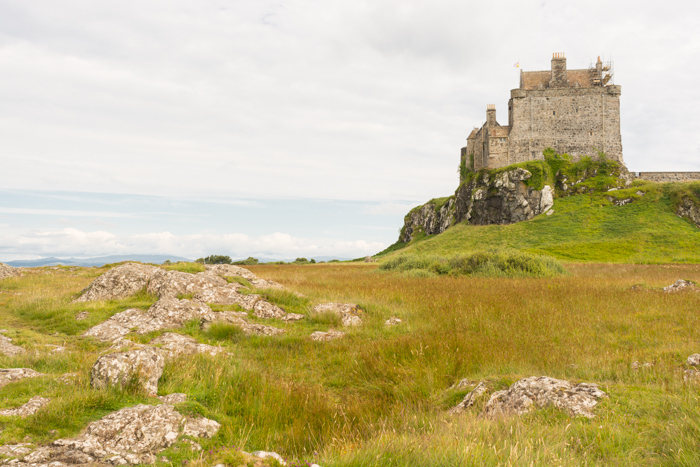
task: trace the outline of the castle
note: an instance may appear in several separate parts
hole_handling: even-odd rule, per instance
[[[612,78],[611,65],[604,65],[599,56],[596,64],[587,69],[567,69],[564,53],[555,53],[551,61],[551,71],[521,71],[519,88],[511,90],[511,97],[508,103],[508,126],[503,126],[497,123],[495,105],[487,105],[486,121],[481,128],[474,128],[467,140],[467,146],[461,149],[461,163],[472,170],[497,168],[516,163],[543,158],[543,150],[550,147],[559,153],[567,153],[576,160],[583,156],[596,156],[601,150],[610,159],[623,163],[620,127],[620,103],[621,85],[608,84]]]

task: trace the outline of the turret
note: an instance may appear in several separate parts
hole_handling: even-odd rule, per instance
[[[486,125],[490,127],[491,126],[498,126],[498,124],[496,120],[496,109],[495,104],[489,104],[488,106],[487,104],[486,121]]]

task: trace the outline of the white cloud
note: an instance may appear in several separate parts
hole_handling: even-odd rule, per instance
[[[235,258],[244,258],[250,256],[273,258],[291,258],[301,256],[311,257],[318,256],[357,257],[373,254],[388,246],[382,242],[352,241],[322,238],[301,238],[278,232],[267,235],[253,236],[238,233],[226,234],[194,234],[178,235],[168,232],[156,232],[131,235],[118,235],[104,231],[94,231],[88,232],[73,228],[66,228],[58,230],[13,233],[0,235],[0,258],[6,261],[19,258],[51,256],[72,256],[83,257],[126,254],[168,254],[193,258],[214,254],[225,254]]]

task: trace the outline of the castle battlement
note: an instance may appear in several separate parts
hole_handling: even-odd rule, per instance
[[[622,157],[619,98],[622,86],[612,84],[612,65],[603,63],[599,57],[595,64],[586,69],[567,69],[566,59],[563,53],[554,53],[551,62],[551,69],[546,71],[521,71],[519,87],[512,90],[508,106],[508,126],[500,125],[496,119],[495,105],[487,105],[486,121],[481,128],[475,128],[468,137],[467,146],[461,149],[461,160],[474,171],[485,167],[490,169],[530,160],[543,159],[543,150],[550,147],[560,153],[567,153],[576,160],[583,156],[596,156],[600,150],[611,159],[624,163]]]

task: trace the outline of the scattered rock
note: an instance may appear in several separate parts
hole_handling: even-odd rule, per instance
[[[210,316],[206,318],[202,326],[203,330],[208,330],[212,323],[218,322],[222,323],[231,324],[240,328],[248,335],[274,336],[286,332],[282,329],[277,328],[260,324],[251,324],[246,321],[247,313],[243,312],[237,312],[225,311],[223,312],[213,312]]]
[[[166,357],[170,358],[174,358],[182,355],[200,353],[207,353],[213,356],[226,351],[224,348],[198,343],[194,338],[174,333],[165,333],[150,342],[151,345],[157,344],[161,345],[160,349],[164,352]]]
[[[384,324],[386,327],[390,327],[395,326],[403,322],[402,321],[400,318],[396,317],[392,317],[388,319],[387,319]]]
[[[284,310],[277,306],[265,301],[261,300],[254,304],[253,313],[257,318],[267,319],[274,318],[281,319],[287,314]]]
[[[66,464],[93,464],[97,462],[105,462],[111,464],[151,464],[155,462],[157,453],[175,443],[179,435],[202,436],[212,436],[219,430],[219,424],[211,420],[203,419],[190,419],[177,412],[172,405],[162,404],[157,406],[141,405],[122,409],[88,425],[84,432],[75,438],[55,440],[51,445],[42,447],[24,457],[23,461],[12,464],[18,467],[28,467],[41,464],[59,467]]]
[[[313,307],[313,312],[320,313],[333,313],[340,316],[344,326],[354,326],[362,324],[362,318],[363,310],[359,308],[356,304],[344,303],[323,303],[325,304],[320,304]]]
[[[26,352],[23,348],[15,345],[11,343],[12,339],[9,338],[2,335],[0,335],[0,354],[3,354],[7,356],[14,356],[19,355]]]
[[[326,332],[318,331],[311,334],[310,336],[310,340],[322,342],[334,340],[342,337],[346,334],[341,331],[331,330]]]
[[[680,279],[673,284],[663,288],[664,291],[669,293],[676,292],[686,289],[695,289],[696,287],[694,282],[686,280]]]
[[[364,262],[368,263],[375,262],[376,262],[376,259],[371,256],[367,256],[364,258]]]
[[[250,454],[261,459],[272,458],[278,461],[281,465],[285,466],[287,465],[283,458],[278,454],[274,452],[258,451],[256,451]]]
[[[133,263],[127,263],[111,269],[107,272],[93,281],[74,302],[83,302],[101,300],[107,300],[125,298],[133,295],[147,286],[150,279],[157,271],[163,271],[155,266]]]
[[[594,384],[582,383],[574,385],[567,381],[542,376],[526,378],[516,382],[509,389],[495,392],[486,404],[483,412],[488,416],[506,415],[513,413],[521,414],[526,413],[537,407],[552,405],[568,412],[574,416],[594,417],[592,410],[597,404],[599,399],[607,395]]]
[[[700,354],[691,354],[687,359],[687,364],[691,366],[700,366]]]
[[[158,269],[152,277],[148,284],[147,291],[161,298],[168,298],[173,299],[180,295],[184,295],[195,294],[212,288],[225,286],[228,284],[226,280],[215,275],[203,273],[194,274],[177,271],[170,271]]]
[[[486,393],[488,389],[486,383],[481,380],[472,391],[468,393],[460,403],[449,411],[449,413],[454,415],[459,414],[464,412],[472,406],[479,397]]]
[[[112,353],[99,357],[91,370],[91,384],[93,388],[101,389],[110,386],[124,386],[138,382],[148,394],[156,394],[159,379],[162,374],[165,362],[162,353],[153,347],[145,347],[143,348],[121,353]]]
[[[0,410],[0,416],[16,416],[22,418],[32,415],[44,406],[50,402],[50,399],[39,396],[34,396],[26,403],[21,406],[17,407],[13,409],[8,409]]]
[[[3,263],[0,263],[0,280],[3,279],[11,277],[17,277],[21,275],[20,270],[18,270],[18,269]]]
[[[83,311],[79,313],[75,316],[76,321],[81,321],[87,319],[89,316],[89,312],[87,311]]]
[[[258,324],[245,323],[245,324],[240,326],[245,333],[249,335],[269,336],[273,336],[281,334],[285,332],[283,329],[275,328],[275,327]]]
[[[478,385],[479,381],[477,381],[469,380],[468,378],[464,378],[450,387],[450,389],[462,389]]]
[[[653,367],[653,363],[647,362],[643,363],[637,362],[639,361],[635,361],[631,363],[631,368],[636,371],[640,369],[649,369]]]
[[[186,402],[187,398],[187,395],[183,393],[173,393],[168,395],[162,396],[158,396],[158,399],[162,402],[167,404],[174,405],[178,403]]]
[[[22,379],[33,377],[46,376],[32,369],[24,368],[12,368],[10,369],[0,369],[0,388],[10,383],[18,381]]]

